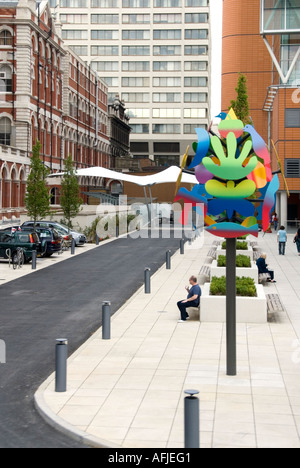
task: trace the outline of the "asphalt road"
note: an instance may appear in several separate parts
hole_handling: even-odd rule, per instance
[[[69,354],[71,354],[95,332],[101,324],[101,306],[103,300],[111,300],[113,312],[117,311],[122,305],[143,283],[144,267],[150,267],[153,273],[164,263],[166,250],[176,251],[179,247],[179,239],[129,239],[120,239],[91,251],[4,285],[0,287],[0,339],[6,342],[6,364],[0,364],[0,448],[59,448],[82,447],[77,443],[48,426],[35,410],[33,402],[34,393],[40,385],[54,370],[55,340],[65,336],[69,341]]]

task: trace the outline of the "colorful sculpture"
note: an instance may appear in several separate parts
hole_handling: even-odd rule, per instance
[[[182,188],[177,191],[175,201],[181,199],[191,204],[193,210],[199,210],[199,203],[204,205],[203,214],[207,231],[219,237],[234,238],[251,234],[258,237],[259,227],[257,223],[261,220],[264,232],[269,226],[270,214],[275,204],[275,197],[279,187],[278,175],[272,175],[270,154],[266,144],[252,125],[244,125],[242,121],[237,118],[232,108],[228,114],[222,113],[217,116],[222,119],[218,127],[221,138],[215,135],[210,135],[206,130],[196,129],[198,144],[193,146],[196,154],[189,168],[195,168],[195,174],[199,184],[190,191]],[[184,208],[181,222],[186,225],[188,218],[188,208]],[[245,137],[241,138],[244,133]]]

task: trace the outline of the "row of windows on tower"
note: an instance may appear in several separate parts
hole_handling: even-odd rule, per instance
[[[150,0],[60,0],[60,7],[63,8],[118,8],[121,6],[124,8],[149,8],[153,6],[155,8],[173,8],[185,6],[186,7],[207,7],[209,3],[209,0],[153,0],[153,2]],[[58,5],[58,0],[50,0],[50,7],[54,8]]]

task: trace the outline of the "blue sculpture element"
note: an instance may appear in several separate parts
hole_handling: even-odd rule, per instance
[[[206,158],[210,145],[210,137],[207,131],[201,128],[196,128],[195,130],[197,134],[198,138],[198,143],[196,153],[194,158],[190,166],[189,165],[189,169],[191,169],[199,165],[202,161],[205,156]]]

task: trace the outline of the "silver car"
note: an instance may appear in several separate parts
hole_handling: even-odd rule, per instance
[[[36,224],[37,227],[48,227],[53,228],[59,231],[63,231],[66,235],[71,233],[73,240],[74,238],[76,246],[80,246],[84,245],[87,241],[86,236],[83,234],[73,230],[69,230],[67,226],[63,225],[63,224],[52,221],[38,221]],[[23,223],[23,226],[33,227],[34,224],[33,221],[27,221]]]

